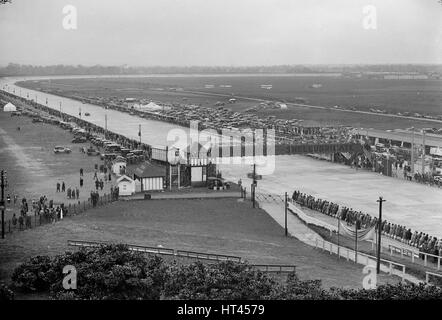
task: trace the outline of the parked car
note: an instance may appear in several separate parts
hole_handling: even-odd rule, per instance
[[[86,116],[90,116],[90,113],[86,112],[85,115]]]
[[[76,137],[70,142],[75,143],[83,143],[87,142],[87,139],[85,137],[79,136],[77,137]]]
[[[95,156],[100,155],[100,152],[97,150],[91,147],[87,149],[86,152],[88,156]]]
[[[66,154],[71,153],[71,149],[70,149],[66,147],[60,146],[56,146],[54,149],[54,153],[68,153]]]

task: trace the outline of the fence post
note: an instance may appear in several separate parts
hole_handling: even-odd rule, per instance
[[[426,279],[425,281],[428,285],[429,281],[429,275],[427,271],[426,274]]]
[[[411,255],[412,259],[412,263],[416,262],[413,260],[415,260],[414,253],[412,250]]]
[[[424,266],[427,266],[427,254],[423,253],[424,255]]]
[[[389,262],[389,268],[390,276],[392,273],[392,264],[393,263]]]

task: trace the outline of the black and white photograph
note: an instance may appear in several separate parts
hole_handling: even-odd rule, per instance
[[[82,303],[101,300],[142,301],[153,308],[160,305],[166,319],[264,318],[277,319],[276,308],[292,310],[303,301],[359,301],[441,301],[442,291],[442,1],[436,0],[63,0],[0,0],[0,162],[1,178],[0,301],[5,302]]]

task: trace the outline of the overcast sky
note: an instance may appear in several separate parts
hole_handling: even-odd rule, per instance
[[[12,0],[12,4],[0,5],[0,64],[15,63],[46,65],[50,64],[117,65],[126,64],[136,66],[233,65],[326,64],[362,63],[442,63],[442,5],[435,0],[214,0]],[[62,25],[63,7],[70,4],[78,9],[78,30],[65,30]],[[363,28],[363,7],[372,4],[377,8],[377,30]]]

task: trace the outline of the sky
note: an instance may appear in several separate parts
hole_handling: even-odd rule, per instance
[[[0,5],[0,65],[15,63],[41,65],[58,64],[156,66],[243,66],[297,64],[371,64],[394,63],[442,63],[442,5],[435,0],[214,0],[13,0],[10,4]],[[77,11],[77,30],[67,30],[63,28],[63,8],[67,5],[73,5]],[[376,25],[373,24],[373,10],[363,13],[366,6],[376,9]]]

